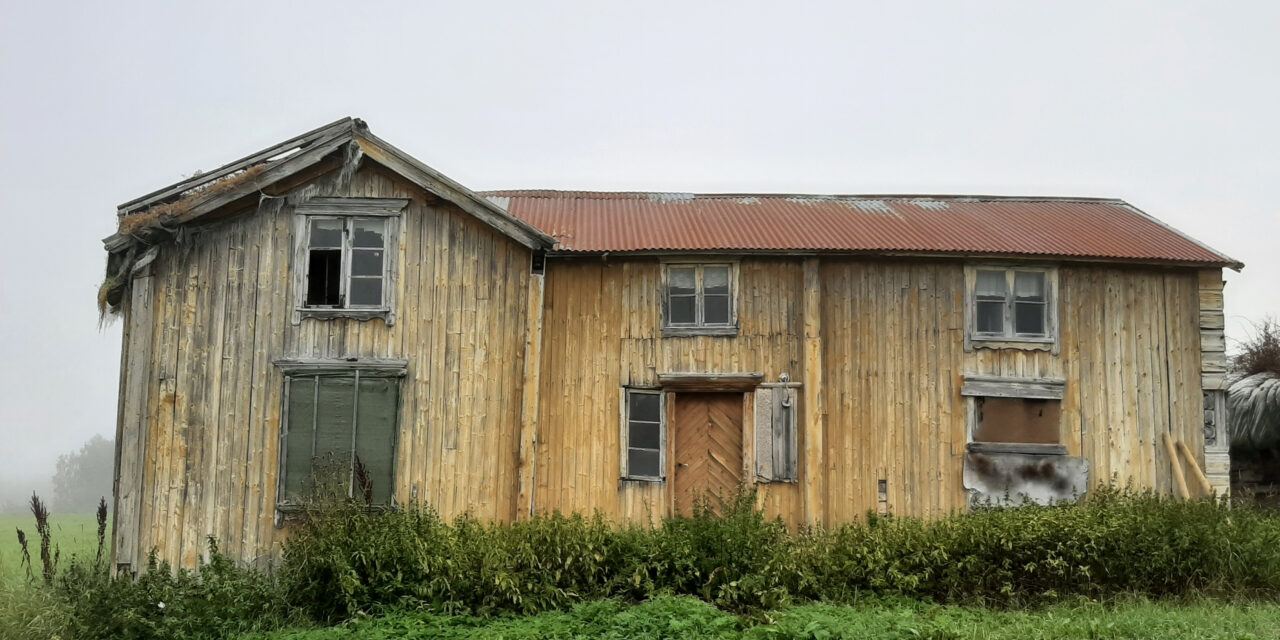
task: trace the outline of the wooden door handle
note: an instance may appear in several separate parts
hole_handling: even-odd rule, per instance
[[[683,468],[688,467],[688,463],[677,463],[676,466],[679,467]]]

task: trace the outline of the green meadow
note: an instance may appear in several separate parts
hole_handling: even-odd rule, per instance
[[[29,514],[15,515],[0,515],[0,580],[7,582],[23,581],[26,576],[26,568],[22,566],[22,551],[17,538],[17,529],[23,530],[27,536],[29,549],[34,563],[33,573],[38,576],[40,571],[39,538],[36,532],[35,519]],[[92,560],[97,551],[97,526],[94,513],[74,514],[53,513],[50,517],[52,544],[59,550],[63,563],[73,555]]]

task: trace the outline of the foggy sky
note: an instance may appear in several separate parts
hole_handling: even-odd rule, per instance
[[[0,490],[51,475],[56,456],[77,448],[94,433],[114,437],[121,327],[98,328],[94,299],[105,259],[100,240],[114,231],[117,204],[347,115],[363,117],[376,134],[473,189],[525,188],[798,193],[950,193],[1119,197],[1248,265],[1227,275],[1227,336],[1244,338],[1248,320],[1279,313],[1280,203],[1280,4],[1272,2],[922,3],[537,3],[84,3],[2,1],[0,17],[0,204],[5,240],[0,270]]]

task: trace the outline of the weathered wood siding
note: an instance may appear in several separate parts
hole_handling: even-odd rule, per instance
[[[889,512],[930,517],[966,508],[967,500],[960,479],[966,444],[966,404],[959,391],[965,374],[1064,378],[1062,435],[1069,454],[1089,459],[1091,486],[1113,482],[1170,491],[1172,470],[1160,444],[1161,432],[1185,441],[1202,462],[1200,374],[1195,272],[1078,266],[1060,267],[1060,352],[1012,349],[963,349],[964,276],[960,263],[824,260],[823,285],[827,410],[827,521],[846,521],[878,508],[879,480],[885,480]]]
[[[536,511],[601,511],[609,515],[640,522],[655,521],[671,512],[671,498],[666,484],[619,480],[622,387],[657,387],[659,372],[761,372],[771,381],[786,373],[799,380],[803,363],[803,273],[800,261],[784,259],[743,259],[740,266],[739,334],[735,337],[660,337],[660,263],[656,260],[602,260],[596,259],[550,261],[546,283],[534,501]],[[791,520],[801,517],[797,484],[770,484],[761,494],[768,511]],[[751,422],[753,412],[748,406],[743,418]]]
[[[673,511],[669,484],[620,480],[623,387],[659,387],[659,373],[761,373],[769,384],[788,376],[799,398],[797,481],[761,484],[759,503],[792,524],[848,522],[871,510],[932,517],[967,507],[960,471],[966,447],[966,400],[959,394],[965,373],[1065,379],[1061,433],[1069,454],[1089,459],[1093,486],[1112,481],[1172,491],[1172,465],[1160,442],[1163,433],[1186,443],[1204,465],[1202,380],[1216,364],[1213,309],[1220,309],[1221,281],[1189,269],[1066,265],[1059,267],[1059,350],[964,349],[964,265],[958,261],[860,259],[836,257],[742,257],[738,272],[738,335],[663,338],[660,326],[661,263],[655,258],[552,258],[544,277],[530,275],[530,252],[469,215],[382,170],[365,166],[347,196],[409,198],[398,242],[397,321],[307,318],[292,324],[293,210],[264,208],[192,231],[184,244],[169,247],[135,285],[126,316],[116,550],[118,561],[140,563],[153,547],[174,564],[190,566],[202,555],[209,534],[233,557],[250,564],[273,556],[287,532],[274,524],[283,379],[273,361],[283,358],[395,358],[409,361],[402,397],[395,493],[398,503],[428,503],[447,517],[465,511],[490,520],[555,510],[603,513],[623,520],[654,522]],[[743,393],[744,434],[755,433],[754,391]],[[743,441],[744,477],[754,477],[754,437]]]
[[[365,167],[346,196],[410,198],[399,237],[398,319],[390,328],[382,320],[308,319],[292,325],[292,264],[295,226],[291,207],[249,213],[194,231],[185,244],[167,247],[152,267],[152,277],[137,280],[127,321],[121,473],[138,477],[118,493],[137,513],[120,513],[115,541],[118,561],[144,561],[150,548],[158,548],[161,558],[190,567],[204,552],[206,535],[216,536],[223,551],[244,562],[260,561],[273,554],[285,535],[274,524],[283,377],[273,362],[281,358],[404,358],[409,362],[402,398],[395,492],[398,502],[428,502],[447,517],[465,510],[484,518],[509,519],[514,513],[529,252],[474,218],[386,172]],[[136,468],[128,466],[130,454],[141,459]]]
[[[935,516],[966,508],[968,500],[960,479],[966,444],[966,403],[960,392],[964,374],[1064,378],[1062,437],[1070,455],[1089,458],[1092,486],[1112,482],[1171,491],[1171,466],[1159,439],[1163,432],[1187,443],[1203,465],[1197,273],[1191,270],[1066,266],[1059,268],[1060,351],[964,348],[964,276],[961,262],[860,260],[827,257],[820,260],[820,294],[805,287],[805,260],[744,257],[740,269],[740,334],[735,337],[660,337],[658,260],[581,260],[553,262],[548,271],[544,312],[535,510],[592,511],[645,522],[671,512],[667,485],[619,480],[621,389],[625,386],[658,387],[658,372],[760,372],[773,382],[783,373],[805,385],[815,377],[805,363],[820,362],[820,416],[805,406],[798,443],[822,442],[802,460],[800,484],[762,484],[762,503],[792,523],[849,521],[877,508],[900,514]],[[816,303],[820,316],[806,323],[805,310]],[[805,338],[805,326],[818,326],[818,338]],[[806,342],[814,342],[821,355],[806,354]],[[822,427],[815,438],[811,419]]]

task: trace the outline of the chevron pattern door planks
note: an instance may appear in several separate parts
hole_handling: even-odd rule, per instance
[[[675,463],[673,488],[676,508],[682,514],[690,514],[697,499],[707,498],[719,512],[720,499],[734,499],[742,481],[743,456],[742,449],[743,413],[743,395],[739,393],[682,393],[676,395],[674,406],[672,446]]]

